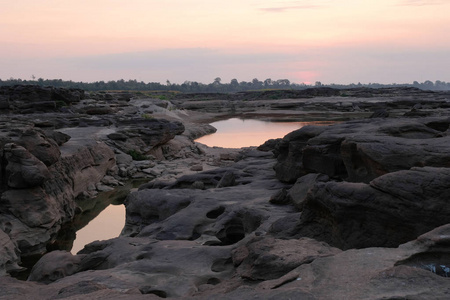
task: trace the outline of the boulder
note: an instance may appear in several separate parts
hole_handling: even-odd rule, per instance
[[[411,170],[394,172],[377,178],[369,184],[361,183],[337,182],[318,182],[310,191],[305,202],[295,236],[305,236],[326,242],[342,249],[373,247],[394,247],[416,238],[420,235],[434,228],[450,222],[450,210],[446,203],[450,196],[450,168],[440,168],[427,167],[423,168],[412,168]]]
[[[46,136],[56,142],[57,145],[60,146],[69,141],[71,137],[68,135],[58,131],[50,130],[44,130],[45,136]]]
[[[41,186],[44,182],[50,178],[50,172],[44,163],[38,159],[23,147],[13,143],[9,143],[4,146],[3,150],[5,159],[9,162],[6,167],[7,181],[8,186],[12,188],[31,188]]]
[[[28,150],[32,154],[41,161],[47,166],[54,164],[59,158],[61,154],[58,145],[55,140],[47,137],[44,132],[38,129],[30,129],[23,131],[20,137],[16,142],[17,144],[22,146]],[[61,132],[58,139],[62,142],[61,137],[64,141],[64,139]]]
[[[287,200],[294,205],[300,212],[303,208],[303,204],[307,197],[309,191],[314,187],[317,182],[325,182],[329,180],[329,176],[322,174],[311,173],[306,175],[299,178],[295,183],[289,190],[287,194]]]
[[[275,147],[274,154],[276,155],[278,162],[274,167],[277,177],[280,181],[293,183],[300,177],[307,174],[307,172],[303,166],[303,149],[307,144],[308,140],[315,136],[320,134],[324,129],[323,127],[313,126],[305,126],[300,129],[287,134]]]
[[[68,252],[64,251],[52,251],[44,256],[34,265],[28,278],[29,281],[34,281],[43,283],[47,284],[55,281],[64,277],[71,275],[75,273],[79,270],[82,259],[85,255],[77,255],[75,256]]]
[[[20,258],[19,253],[17,249],[13,243],[8,235],[0,228],[0,276],[4,276],[8,273],[12,273],[17,272],[24,269],[17,264],[20,263]]]
[[[377,177],[385,174],[418,166],[448,167],[450,160],[448,149],[450,136],[445,133],[450,123],[449,118],[407,119],[374,119],[357,120],[333,125],[326,128],[322,127],[314,129],[308,127],[304,127],[287,135],[279,144],[274,152],[277,156],[278,162],[274,168],[280,180],[293,183],[297,178],[309,173],[322,173],[334,178],[354,182],[369,182]]]
[[[173,122],[162,119],[130,118],[128,119],[118,120],[116,124],[118,128],[116,133],[108,135],[111,144],[126,153],[133,151],[137,151],[141,153],[147,153],[154,147],[165,144],[176,136],[184,132],[184,125],[178,121],[173,121]]]

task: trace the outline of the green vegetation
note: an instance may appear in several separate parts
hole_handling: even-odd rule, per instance
[[[142,113],[142,118],[146,119],[150,119],[154,118],[152,115],[145,113],[143,115]]]
[[[134,160],[139,161],[146,160],[149,158],[140,152],[136,150],[131,150],[127,152],[133,159]]]
[[[401,87],[400,86],[414,87],[426,90],[450,90],[450,82],[438,81],[433,82],[428,80],[422,83],[417,82],[402,84],[383,84],[373,83],[363,84],[359,83],[355,84],[322,84],[319,80],[313,84],[298,83],[292,83],[287,79],[283,79],[273,80],[269,78],[263,81],[261,81],[255,78],[251,81],[240,81],[233,79],[228,83],[223,83],[218,76],[212,83],[206,84],[193,81],[186,81],[181,84],[176,84],[168,81],[164,84],[157,82],[152,82],[146,83],[142,81],[132,80],[126,81],[122,79],[115,81],[78,82],[55,79],[50,80],[41,78],[29,80],[16,79],[0,80],[0,86],[21,85],[28,85],[51,86],[59,88],[75,88],[82,89],[86,91],[131,91],[140,92],[140,96],[158,98],[162,100],[171,100],[179,93],[224,93],[250,91],[266,91],[284,89],[299,90],[314,87],[328,87],[340,89],[357,88],[365,87],[372,88]]]

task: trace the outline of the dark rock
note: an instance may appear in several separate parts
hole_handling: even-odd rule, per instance
[[[414,238],[436,227],[450,222],[450,212],[445,203],[450,195],[450,169],[425,167],[391,173],[380,177],[369,184],[340,182],[317,183],[308,195],[304,204],[297,236],[306,236],[324,241],[342,249],[372,247],[395,247]]]
[[[0,95],[0,109],[9,109],[10,107],[9,98],[5,96]]]
[[[276,148],[279,142],[280,142],[283,140],[280,138],[276,139],[270,139],[268,140],[263,144],[259,146],[258,147],[257,149],[261,151],[274,151]]]
[[[28,129],[23,132],[20,137],[16,142],[18,144],[22,146],[28,150],[32,154],[41,161],[47,166],[51,165],[58,161],[61,154],[57,143],[53,139],[49,139],[44,133],[43,131],[36,129]],[[59,137],[64,139],[61,133]]]
[[[44,283],[48,284],[62,278],[76,273],[83,257],[79,255],[75,256],[68,252],[64,251],[53,251],[42,257],[35,265],[34,265],[28,278],[29,281],[35,281]]]
[[[93,107],[87,108],[84,112],[89,115],[106,115],[111,114],[115,111],[110,107],[106,106],[102,107]]]
[[[310,263],[318,257],[324,257],[334,255],[341,252],[339,249],[331,247],[326,244],[307,238],[287,240],[280,240],[269,237],[263,238],[255,238],[251,240],[246,244],[238,248],[233,251],[233,263],[237,266],[237,272],[241,277],[252,280],[269,280],[281,277],[300,265]]]
[[[307,144],[308,140],[315,136],[320,134],[324,129],[323,127],[313,126],[305,126],[298,130],[292,132],[285,136],[275,149],[279,153],[277,156],[278,163],[274,167],[277,177],[280,181],[294,183],[296,179],[306,174],[307,173],[303,167],[303,149]]]
[[[269,202],[273,204],[284,205],[290,203],[290,201],[287,196],[288,196],[286,188],[283,188],[271,196]]]
[[[12,188],[31,188],[41,186],[46,180],[50,178],[50,173],[45,164],[34,156],[23,147],[12,143],[5,145],[3,149],[5,158],[8,162],[6,169],[8,186]]]
[[[128,138],[128,136],[122,133],[120,133],[114,132],[116,133],[112,133],[107,136],[109,139],[121,141],[126,141]]]
[[[20,263],[20,257],[18,252],[14,244],[6,233],[0,228],[0,276],[4,276],[8,273],[12,273],[24,270],[20,267],[19,267],[18,263]]]
[[[322,174],[318,174],[313,173],[305,175],[299,178],[296,182],[289,190],[286,196],[288,202],[292,203],[300,212],[303,208],[304,201],[306,200],[309,191],[314,187],[317,182],[325,182],[329,180],[329,176]]]
[[[229,171],[227,171],[222,177],[218,183],[216,187],[219,188],[232,186],[236,184],[236,177],[233,172]]]
[[[45,136],[46,136],[51,139],[52,139],[56,142],[58,146],[60,146],[69,141],[71,137],[68,135],[58,131],[50,130],[44,130]]]
[[[370,118],[385,118],[389,117],[389,112],[385,109],[379,109],[381,110],[377,110],[370,115]]]
[[[131,119],[119,120],[116,125],[120,128],[113,137],[113,145],[126,153],[132,150],[138,151],[142,153],[146,153],[156,146],[162,145],[173,139],[175,136],[184,132],[184,125],[179,121],[172,122],[162,119],[129,118]]]
[[[192,166],[191,166],[190,170],[193,171],[203,171],[203,166],[201,165],[194,165]]]

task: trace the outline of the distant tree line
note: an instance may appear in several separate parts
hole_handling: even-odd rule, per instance
[[[51,86],[65,88],[77,88],[89,91],[120,90],[147,91],[176,91],[190,93],[205,93],[218,92],[222,93],[269,89],[304,89],[314,87],[330,87],[340,89],[364,87],[374,88],[406,86],[411,87],[416,87],[425,90],[450,90],[450,82],[438,81],[433,82],[428,80],[421,83],[415,81],[411,84],[381,84],[375,83],[363,84],[359,83],[355,84],[323,84],[318,81],[313,85],[301,83],[292,83],[287,79],[283,79],[273,80],[269,78],[263,81],[261,81],[256,78],[250,81],[240,81],[233,79],[228,83],[223,83],[220,77],[215,78],[212,83],[206,84],[194,81],[186,81],[181,84],[171,83],[168,79],[165,84],[157,82],[150,82],[146,83],[142,81],[121,79],[116,81],[77,82],[71,81],[65,81],[61,79],[44,79],[40,78],[36,80],[33,75],[32,80],[13,79],[0,80],[0,86],[15,85],[28,85]]]

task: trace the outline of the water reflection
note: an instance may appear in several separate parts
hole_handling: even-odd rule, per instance
[[[87,244],[97,240],[104,240],[114,238],[119,236],[125,224],[125,206],[122,204],[110,204],[86,226],[76,232],[76,238],[70,253],[75,254],[82,249]]]
[[[217,130],[217,132],[197,139],[196,141],[209,146],[215,146],[227,148],[237,148],[253,146],[258,146],[270,139],[281,138],[287,134],[304,126],[309,125],[327,125],[335,122],[320,121],[310,122],[272,122],[250,119],[243,119],[234,118],[211,123]]]
[[[87,244],[96,240],[103,240],[118,237],[125,223],[125,209],[123,202],[131,189],[136,186],[136,183],[129,182],[125,186],[119,187],[110,192],[99,193],[99,196],[93,199],[77,200],[77,204],[81,207],[82,213],[76,215],[72,222],[65,225],[60,232],[55,243],[49,247],[48,251],[55,250],[65,250],[75,254]]]

